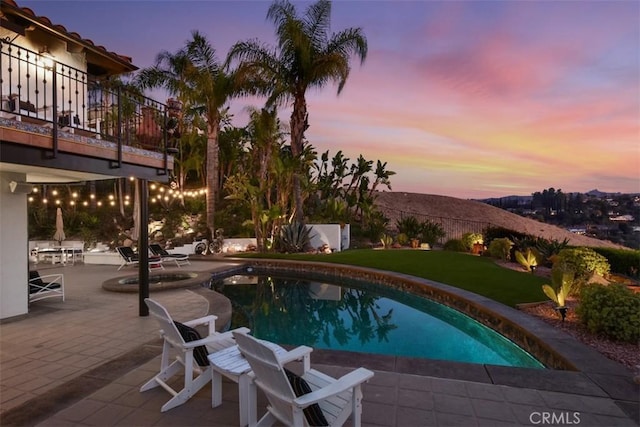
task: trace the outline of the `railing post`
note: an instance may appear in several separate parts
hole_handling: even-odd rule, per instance
[[[58,154],[58,126],[57,93],[57,62],[53,61],[52,70],[52,86],[53,90],[52,97],[52,122],[53,120],[52,135],[53,151],[52,158],[56,158]]]
[[[116,94],[117,98],[118,105],[117,118],[117,129],[116,133],[117,137],[117,157],[118,155],[117,164],[119,169],[122,165],[122,98],[121,87],[118,85]]]
[[[164,165],[164,176],[168,175],[168,135],[167,124],[168,126],[167,112],[166,107],[164,111],[163,124],[163,131]]]

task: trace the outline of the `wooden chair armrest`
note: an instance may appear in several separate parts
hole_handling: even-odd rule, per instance
[[[283,365],[294,361],[309,357],[310,354],[313,350],[313,348],[304,345],[295,348],[285,353],[278,355],[278,359]]]
[[[374,376],[373,372],[364,368],[359,368],[346,374],[338,379],[334,382],[312,392],[299,397],[294,400],[294,402],[299,408],[304,408],[351,389],[359,386]]]
[[[213,315],[208,315],[203,317],[191,320],[182,323],[187,326],[192,327],[200,325],[208,325],[208,336],[215,334],[215,321],[217,320],[217,316]]]

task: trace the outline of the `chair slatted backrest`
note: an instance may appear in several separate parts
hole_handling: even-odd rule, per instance
[[[270,348],[253,337],[243,333],[234,332],[233,336],[241,352],[248,362],[255,375],[255,381],[264,392],[269,401],[273,412],[277,413],[285,420],[292,420],[292,402],[296,397],[285,372],[274,350]]]
[[[44,283],[41,278],[39,272],[35,270],[31,270],[30,272],[29,270],[29,283],[33,285],[42,286],[44,286]]]
[[[179,332],[173,320],[165,308],[155,301],[149,298],[145,298],[145,302],[149,309],[150,314],[156,318],[159,322],[165,338],[173,345],[180,347],[184,347],[185,341]]]
[[[170,255],[169,253],[158,244],[150,244],[149,247],[152,253],[159,256],[165,256]]]
[[[117,247],[117,251],[119,252],[122,257],[128,261],[131,261],[136,260],[137,256],[131,247],[123,246],[119,247]]]

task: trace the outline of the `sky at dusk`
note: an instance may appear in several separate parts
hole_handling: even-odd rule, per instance
[[[335,85],[328,85],[320,92],[312,90],[307,95],[310,127],[305,135],[318,152],[341,150],[354,161],[361,153],[366,159],[386,161],[388,169],[398,173],[392,177],[392,190],[473,198],[525,195],[551,187],[567,192],[585,192],[595,188],[609,192],[640,192],[640,2],[636,1],[334,1],[332,12],[331,31],[360,26],[368,41],[368,57],[362,66],[354,57],[349,80],[339,96]],[[16,1],[20,5],[119,54],[132,57],[136,67],[150,67],[161,50],[174,52],[184,46],[193,29],[204,33],[222,61],[233,43],[255,38],[274,46],[274,25],[265,19],[270,1]],[[246,106],[261,107],[260,100],[240,98],[230,103],[237,127],[246,125]],[[280,117],[288,124],[290,110],[282,107]],[[300,16],[309,3],[295,2]]]

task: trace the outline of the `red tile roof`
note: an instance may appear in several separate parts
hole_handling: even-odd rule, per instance
[[[111,57],[117,61],[122,63],[126,63],[133,70],[138,69],[132,63],[132,57],[121,55],[107,50],[104,46],[95,44],[92,40],[82,38],[78,33],[68,31],[63,25],[57,24],[53,24],[50,19],[44,16],[37,16],[29,7],[21,7],[13,0],[2,0],[2,3],[6,4],[22,12],[23,16],[31,20],[36,21],[42,25],[75,40],[80,43],[98,50],[104,55]]]

